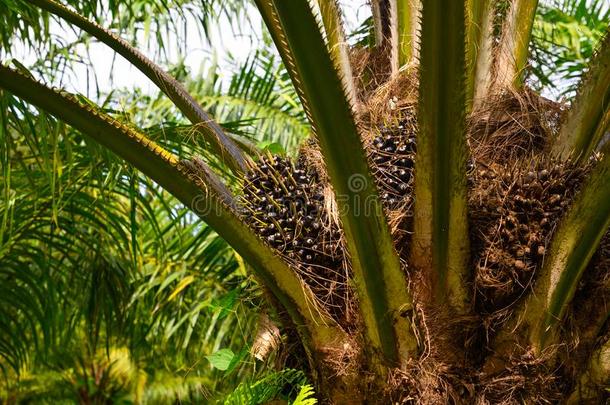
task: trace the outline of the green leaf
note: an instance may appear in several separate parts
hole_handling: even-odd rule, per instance
[[[219,311],[219,318],[221,319],[227,316],[232,310],[236,304],[239,292],[237,289],[234,289],[217,300],[214,300],[211,305],[217,311]]]
[[[23,74],[28,76],[33,77],[31,72],[21,63],[18,60],[14,59],[13,59],[10,61],[12,65],[13,65]]]
[[[231,349],[226,348],[218,351],[210,355],[206,356],[212,367],[222,371],[227,371],[232,362],[235,357],[235,355]]]
[[[249,347],[245,346],[239,351],[239,353],[234,356],[229,365],[226,371],[228,373],[229,373],[236,369],[237,366],[246,358],[247,358],[250,352]]]
[[[286,389],[288,386],[292,391],[299,387],[307,384],[307,379],[302,371],[290,369],[285,369],[281,371],[268,374],[257,381],[247,381],[242,383],[222,401],[226,405],[238,405],[247,404],[252,405],[265,404],[274,399],[285,399]]]
[[[285,155],[286,153],[283,147],[280,143],[269,141],[262,141],[264,142],[259,142],[257,145],[259,149],[263,151],[267,151],[272,154],[274,154]]]
[[[196,280],[192,275],[189,275],[180,280],[180,281],[176,287],[167,299],[167,301],[171,301],[177,297],[180,293]]]
[[[303,385],[300,389],[299,393],[292,404],[293,405],[314,405],[318,403],[317,399],[314,398],[315,392],[311,385]]]
[[[575,94],[582,77],[586,75],[587,67],[607,28],[610,17],[610,10],[607,6],[607,0],[564,0],[550,3],[542,2],[538,9],[532,35],[532,56],[530,60],[532,67],[532,73],[540,83],[538,87],[557,92],[559,96],[571,96]]]

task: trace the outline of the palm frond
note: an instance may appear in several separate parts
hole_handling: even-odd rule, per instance
[[[210,27],[214,25],[222,18],[242,17],[246,10],[244,3],[238,0],[148,0],[144,1],[132,0],[121,1],[87,0],[67,0],[62,3],[72,8],[84,17],[92,19],[102,26],[115,28],[120,30],[121,35],[128,35],[135,39],[138,33],[144,33],[147,40],[154,43],[163,52],[170,43],[179,46],[187,39],[182,31],[183,25],[190,17],[199,21],[203,37],[209,37]],[[35,48],[49,40],[53,19],[26,0],[8,0],[0,3],[0,16],[5,23],[0,30],[0,36],[4,49],[8,51],[13,43],[23,40],[27,45]],[[178,34],[173,41],[170,34]]]
[[[469,0],[467,3],[468,8],[467,51],[468,59],[467,84],[467,101],[472,108],[485,98],[489,89],[492,77],[493,43],[494,2],[490,0]]]
[[[224,132],[221,128],[198,104],[179,82],[165,72],[156,64],[126,42],[100,26],[83,18],[78,14],[52,0],[30,0],[33,4],[57,15],[74,25],[82,29],[98,39],[120,54],[141,71],[166,94],[202,134],[220,158],[235,170],[242,172],[247,168],[245,158],[239,148]]]
[[[494,71],[496,76],[495,85],[502,87],[511,87],[520,88],[524,81],[524,75],[529,53],[530,38],[538,4],[538,0],[511,0],[509,8],[503,23],[500,43],[496,46],[498,47]]]
[[[421,41],[420,82],[417,151],[415,170],[414,232],[411,249],[412,265],[431,277],[431,287],[437,303],[448,302],[462,314],[467,308],[468,295],[465,288],[468,277],[468,260],[469,254],[467,213],[466,168],[468,153],[465,130],[466,84],[464,79],[466,70],[465,49],[465,2],[453,2],[449,5],[441,1],[424,2]]]
[[[349,51],[349,45],[346,38],[344,30],[340,6],[337,0],[318,0],[321,18],[323,23],[329,50],[335,64],[335,66],[343,80],[344,86],[348,97],[355,106],[358,102],[358,98],[351,66]]]
[[[3,100],[9,103],[1,123],[3,167],[11,167],[9,176],[12,186],[5,184],[0,188],[3,196],[19,185],[19,193],[0,199],[0,218],[5,218],[0,247],[0,274],[2,289],[11,292],[0,297],[0,344],[3,358],[0,367],[8,366],[27,375],[30,369],[43,370],[63,351],[72,350],[86,342],[94,347],[127,339],[138,361],[150,364],[162,358],[165,367],[174,368],[197,361],[197,353],[214,350],[215,345],[244,348],[253,333],[260,299],[256,299],[255,285],[240,272],[233,250],[205,224],[195,222],[191,213],[151,181],[126,167],[111,156],[84,143],[80,135],[45,114],[34,114],[29,107],[5,93]],[[53,178],[45,174],[49,169],[36,167],[27,162],[45,161],[62,172]],[[58,134],[57,151],[37,148],[51,137],[48,132]],[[254,371],[247,361],[236,372],[235,376],[252,375]],[[31,131],[20,126],[24,117],[33,123]],[[44,376],[32,376],[33,382],[44,380]],[[25,165],[14,164],[24,158]],[[215,384],[224,391],[224,384]],[[193,280],[188,286],[184,280]]]
[[[534,84],[539,90],[548,92],[555,96],[562,97],[572,97],[576,92],[579,82],[586,71],[587,66],[607,28],[607,22],[610,18],[610,7],[604,5],[604,1],[579,0],[575,1],[556,0],[554,1],[541,3],[538,9],[532,35],[532,55],[529,60],[532,67],[532,75],[535,80]]]
[[[303,372],[291,369],[287,369],[270,374],[256,381],[241,383],[233,392],[226,396],[222,402],[226,405],[238,405],[247,403],[254,405],[267,403],[275,399],[295,397],[295,402],[298,397],[298,394],[287,395],[287,388],[294,391],[294,387],[298,387],[306,384],[307,380]]]
[[[330,333],[340,333],[326,315],[312,308],[313,299],[309,290],[304,289],[300,280],[289,268],[241,219],[233,209],[230,193],[203,162],[189,162],[179,163],[174,155],[162,148],[142,134],[96,110],[84,107],[75,99],[60,94],[11,69],[0,66],[0,86],[13,92],[47,110],[62,117],[66,122],[73,125],[141,170],[203,218],[255,268],[258,275],[287,310],[296,324],[306,326],[302,331],[306,340],[311,332],[310,339],[322,339]]]
[[[396,0],[397,18],[397,37],[399,53],[398,61],[399,67],[401,67],[418,60],[419,56],[419,45],[418,41],[420,29],[420,24],[421,0],[408,0],[406,1]]]
[[[313,387],[310,385],[303,385],[297,397],[291,405],[314,405],[318,403],[317,399],[313,397],[315,393]]]
[[[385,54],[386,58],[385,62],[389,65],[390,70],[392,77],[397,74],[399,66],[399,25],[398,4],[396,0],[370,0],[371,3],[375,36],[375,44],[382,54]]]
[[[372,10],[375,44],[377,47],[381,47],[391,36],[391,9],[390,0],[371,0],[370,2]]]

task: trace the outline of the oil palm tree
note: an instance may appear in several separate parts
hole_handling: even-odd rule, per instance
[[[610,223],[609,151],[603,140],[609,125],[610,67],[610,36],[605,35],[570,106],[551,103],[526,88],[523,81],[537,0],[487,1],[371,1],[376,44],[368,50],[348,48],[337,1],[259,0],[255,2],[290,75],[312,128],[312,137],[302,147],[297,161],[255,150],[222,129],[181,84],[122,39],[52,0],[30,0],[26,4],[53,13],[108,45],[148,76],[194,125],[195,134],[206,140],[210,154],[181,159],[142,131],[69,94],[44,86],[22,71],[0,66],[0,87],[31,104],[54,115],[130,163],[193,210],[240,254],[266,292],[275,316],[296,343],[295,357],[304,359],[320,396],[334,403],[358,402],[485,403],[543,402],[598,403],[604,397],[610,369],[606,335],[609,253],[607,230]],[[212,162],[225,165],[241,186],[223,180]]]

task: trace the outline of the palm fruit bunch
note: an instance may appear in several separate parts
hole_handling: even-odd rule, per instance
[[[416,145],[413,118],[407,117],[399,121],[397,125],[390,126],[382,125],[378,126],[378,134],[373,140],[371,145],[368,149],[368,154],[379,189],[380,197],[387,209],[396,209],[402,206],[404,202],[412,203],[413,187],[413,170],[415,161]]]
[[[471,192],[470,200],[471,228],[477,232],[471,236],[475,258],[477,297],[477,304],[483,313],[500,317],[504,314],[497,312],[511,306],[532,282],[537,270],[541,265],[557,223],[575,195],[590,166],[580,167],[572,164],[541,159],[532,163],[530,167],[518,165],[511,170],[501,165],[476,170],[475,175],[476,188]]]
[[[345,319],[350,305],[348,297],[349,293],[348,280],[350,264],[343,254],[342,235],[339,224],[330,218],[337,216],[328,212],[326,198],[333,198],[323,177],[319,172],[308,153],[317,150],[315,142],[310,141],[302,151],[302,156],[293,163],[289,158],[273,155],[262,156],[245,176],[243,187],[242,207],[245,220],[272,247],[289,260],[314,293],[338,319]],[[381,125],[375,128],[375,135],[367,148],[368,155],[384,206],[387,210],[398,210],[408,214],[413,200],[413,172],[416,149],[414,113],[405,114],[397,124],[391,126]]]
[[[243,196],[241,204],[245,220],[269,245],[285,256],[324,305],[337,312],[333,315],[341,316],[345,306],[345,296],[347,289],[346,274],[342,271],[344,258],[341,247],[341,233],[339,227],[331,221],[325,206],[324,184],[320,180],[319,174],[302,159],[297,160],[296,164],[286,157],[268,155],[260,158],[245,177],[243,187]]]

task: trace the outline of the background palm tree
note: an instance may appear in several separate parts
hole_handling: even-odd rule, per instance
[[[140,398],[166,398],[159,403],[196,396],[221,398],[241,381],[257,380],[268,369],[245,354],[256,336],[260,299],[257,287],[245,273],[243,263],[214,232],[158,186],[50,116],[40,115],[9,94],[3,94],[3,191],[3,276],[3,315],[11,327],[2,328],[3,350],[3,369],[7,374],[1,397],[23,401],[34,398],[55,403],[60,398],[73,398],[80,384],[68,384],[66,374],[73,373],[84,360],[91,361],[105,347],[127,347],[139,373],[147,378],[143,387],[129,385],[120,395],[142,387]],[[278,133],[292,134],[279,146],[291,151],[306,131],[306,122],[287,78],[283,78],[278,59],[261,48],[236,67],[223,84],[216,65],[203,72],[205,79],[186,84],[231,131],[267,144],[278,140]],[[182,141],[192,139],[192,129],[161,96],[115,90],[112,97],[100,93],[101,106],[138,122],[151,136],[164,137],[169,148],[183,155],[201,147],[195,144],[181,146]],[[72,68],[82,62],[63,52],[89,40],[80,39],[56,52],[52,42],[48,55],[43,51],[31,70],[62,83],[69,83]],[[285,383],[303,382],[302,374],[278,373],[265,380],[274,384],[259,384],[253,395],[263,399],[279,393]],[[206,356],[218,352],[233,357],[236,363],[227,371],[211,368]],[[172,68],[178,78],[187,79],[185,66]],[[147,10],[135,11],[131,18],[138,21]],[[37,285],[42,276],[50,281],[48,285]],[[252,118],[263,114],[268,118],[263,121]],[[29,303],[28,311],[23,312],[23,303]],[[165,42],[177,40],[169,35]]]
[[[532,38],[532,75],[541,84],[536,87],[540,90],[540,85],[546,86],[547,90],[555,95],[572,97],[591,57],[596,49],[596,45],[603,36],[610,18],[610,10],[606,2],[581,0],[577,1],[557,0],[540,4],[537,13],[534,23]]]
[[[4,131],[6,164],[3,234],[2,297],[6,327],[2,329],[2,339],[7,345],[4,364],[27,374],[42,367],[63,368],[57,359],[83,355],[109,345],[129,346],[133,358],[151,368],[147,370],[152,376],[158,371],[187,372],[193,364],[208,377],[208,363],[200,358],[229,347],[243,358],[240,350],[250,344],[255,331],[260,301],[255,287],[232,250],[207,226],[194,220],[186,209],[151,181],[48,115],[33,115],[25,104],[6,94],[3,101],[6,110]],[[188,136],[188,129],[176,124],[171,127],[149,127],[150,134],[163,134],[178,152],[181,140]],[[224,380],[210,376],[204,380],[208,391]],[[130,111],[156,101],[137,97]],[[250,361],[242,363],[238,376],[254,370]],[[153,365],[161,352],[167,363],[159,371]],[[166,122],[178,122],[169,115]]]
[[[604,158],[595,167],[581,195],[558,230],[555,245],[546,241],[536,249],[551,248],[544,267],[529,259],[521,262],[540,277],[536,287],[553,297],[550,303],[524,306],[512,317],[527,320],[522,344],[531,347],[537,378],[529,387],[516,384],[526,364],[520,353],[507,354],[507,337],[501,334],[490,344],[497,356],[470,349],[463,341],[482,337],[476,326],[467,337],[451,328],[430,327],[448,316],[461,320],[482,319],[500,327],[489,307],[473,306],[470,280],[478,281],[480,269],[470,270],[469,261],[477,258],[476,235],[470,257],[467,252],[466,203],[466,133],[463,118],[472,102],[471,145],[476,171],[475,183],[487,181],[480,165],[505,164],[505,160],[483,159],[472,143],[486,144],[473,130],[483,120],[480,111],[511,112],[497,97],[521,101],[522,73],[536,3],[514,1],[506,13],[497,13],[493,2],[457,7],[449,21],[430,3],[423,12],[418,145],[415,206],[411,207],[412,187],[395,202],[384,195],[384,167],[373,146],[368,148],[374,172],[370,172],[360,143],[382,123],[399,144],[416,133],[397,133],[414,103],[402,94],[416,85],[412,73],[417,50],[415,38],[418,4],[374,1],[375,48],[368,52],[372,72],[352,70],[335,2],[320,2],[320,16],[327,33],[325,43],[307,2],[258,4],[298,90],[320,145],[303,151],[301,168],[311,178],[303,193],[313,193],[330,178],[346,234],[341,234],[335,222],[328,222],[349,250],[350,262],[331,254],[347,272],[356,289],[341,287],[339,297],[356,294],[358,302],[342,303],[339,314],[319,303],[329,285],[317,290],[305,252],[296,259],[283,247],[285,263],[242,222],[227,189],[211,174],[210,167],[223,176],[232,191],[242,186],[234,180],[246,169],[256,189],[246,183],[246,193],[275,193],[256,182],[274,180],[278,173],[253,165],[245,155],[253,149],[236,122],[223,129],[208,121],[208,117],[175,81],[112,36],[51,1],[28,2],[56,13],[126,56],[164,90],[194,127],[149,128],[141,133],[115,120],[128,118],[141,126],[182,119],[161,100],[132,99],[133,108],[121,113],[43,89],[28,76],[2,67],[2,87],[54,114],[122,156],[184,202],[220,232],[248,262],[287,329],[296,328],[313,379],[323,395],[339,401],[354,389],[365,399],[380,390],[387,396],[435,401],[434,393],[460,399],[474,394],[482,401],[532,395],[558,395],[557,389],[541,393],[535,381],[577,381],[574,399],[595,398],[602,392],[594,388],[606,377],[593,343],[604,332],[597,331],[580,345],[582,358],[572,364],[553,350],[554,342],[573,342],[564,336],[548,338],[548,332],[570,303],[578,280],[607,226]],[[41,335],[41,363],[50,347],[66,347],[60,332],[85,335],[88,359],[95,358],[99,340],[138,347],[181,348],[171,360],[180,362],[191,351],[193,339],[204,343],[209,337],[197,338],[200,315],[212,312],[211,324],[240,320],[251,323],[262,301],[247,300],[242,317],[226,318],[240,292],[251,298],[252,284],[239,260],[227,258],[227,246],[147,178],[122,165],[73,130],[43,114],[33,114],[29,107],[4,93],[3,135],[9,144],[4,155],[6,203],[3,230],[7,235],[8,266],[6,296],[13,309],[3,313],[7,327],[3,357],[18,372]],[[235,77],[227,96],[201,81],[186,85],[218,119],[238,120],[262,112],[267,118],[256,130],[268,134],[288,127],[295,135],[284,148],[291,151],[307,129],[292,92],[269,55],[257,55]],[[604,52],[600,52],[581,92],[560,133],[553,153],[567,155],[575,148],[589,154],[604,133],[606,106],[591,99],[608,88]],[[83,268],[90,269],[78,285],[89,287],[86,301],[56,299],[51,291],[64,292]],[[483,355],[488,358],[482,377],[466,381],[475,391],[462,392],[455,370],[475,370]],[[5,12],[38,21],[38,10],[16,1]],[[30,184],[35,196],[21,196],[27,204],[15,204],[11,184]],[[492,54],[504,73],[494,84],[487,62]],[[214,286],[188,268],[195,265],[224,283]],[[360,201],[373,202],[374,215],[355,215]],[[438,375],[418,385],[411,380],[443,365]],[[370,120],[365,129],[356,130],[352,109]],[[384,214],[394,220],[397,211],[408,219],[389,230]],[[571,235],[579,231],[591,241],[570,247]],[[331,288],[345,284],[345,272],[334,272]],[[402,272],[407,259],[412,267],[409,290]],[[24,256],[40,263],[27,272],[22,270]],[[322,153],[328,173],[319,169],[319,160],[305,157]],[[572,372],[549,372],[556,364],[569,365]],[[367,370],[372,378],[354,381],[357,370]],[[461,355],[439,362],[438,354],[452,351]],[[225,351],[211,361],[241,358]],[[551,281],[560,276],[559,290],[544,282],[547,273]],[[529,112],[537,98],[533,95],[520,112]],[[174,156],[191,157],[199,154],[204,160],[179,161]],[[484,58],[495,34],[500,44]],[[399,235],[414,228],[414,239],[409,242]],[[20,321],[36,325],[24,336]],[[444,58],[452,58],[444,67],[437,64],[441,50]],[[293,168],[269,156],[284,172]],[[262,233],[272,224],[252,223]],[[467,34],[468,59],[460,40]],[[244,336],[229,337],[245,348]],[[184,142],[202,136],[208,144]],[[410,209],[415,210],[415,224],[408,221]],[[602,249],[594,263],[605,263]],[[210,290],[219,299],[204,299]],[[530,175],[516,171],[515,180]],[[16,23],[27,33],[31,26]],[[36,283],[47,279],[43,291]],[[485,136],[503,135],[498,129]],[[96,8],[82,8],[83,16]],[[549,327],[535,331],[542,321]],[[467,71],[466,84],[458,79]],[[349,79],[356,73],[361,84]],[[268,244],[279,247],[267,234]],[[322,192],[327,203],[334,199]],[[351,106],[344,94],[353,96]],[[364,341],[371,349],[362,351]]]

